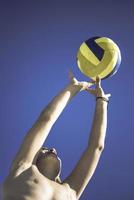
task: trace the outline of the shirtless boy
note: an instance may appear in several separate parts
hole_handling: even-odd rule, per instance
[[[55,97],[53,99],[41,113],[39,117],[32,127],[25,136],[21,146],[16,156],[11,165],[9,173],[5,180],[3,184],[3,200],[74,200],[79,199],[84,190],[91,178],[96,168],[103,150],[104,148],[105,138],[107,123],[107,114],[108,98],[111,94],[105,94],[101,86],[101,81],[97,76],[95,83],[81,82],[76,79],[70,71],[70,83]],[[56,149],[48,149],[42,146],[47,137],[53,125],[66,106],[69,102],[76,94],[83,90],[85,90],[96,97],[96,103],[94,117],[92,126],[89,137],[89,140],[82,155],[80,159],[73,170],[68,177],[64,180],[60,182],[61,161],[57,154]],[[91,85],[95,84],[95,89],[91,89]]]

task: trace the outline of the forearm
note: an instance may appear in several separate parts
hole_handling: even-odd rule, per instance
[[[99,147],[100,149],[104,147],[105,138],[107,126],[107,108],[108,104],[107,102],[102,100],[103,99],[98,99],[96,103],[95,112],[93,120],[93,122],[90,134],[89,141],[88,145],[90,146]]]
[[[34,158],[34,157],[39,150],[43,144],[49,133],[52,127],[52,126],[63,110],[67,104],[72,98],[76,93],[80,91],[81,87],[74,85],[70,84],[67,86],[55,97],[53,99],[48,105],[41,113],[39,117],[32,127],[28,132],[26,135],[18,153],[13,164],[13,168],[18,165],[20,161],[24,163],[32,163]]]
[[[81,86],[70,84],[68,85],[56,96],[52,99],[52,100],[41,113],[40,116],[41,118],[48,117],[51,121],[53,123],[55,122],[66,106],[73,97],[81,90]]]

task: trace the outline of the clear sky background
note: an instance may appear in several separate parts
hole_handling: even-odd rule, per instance
[[[104,36],[109,37],[115,41],[120,47],[122,55],[122,64],[117,74],[111,78],[102,81],[102,85],[105,91],[111,95],[108,112],[108,126],[105,147],[95,173],[83,194],[80,200],[134,200],[134,192],[133,188],[134,182],[134,124],[133,120],[134,108],[134,77],[133,79],[134,69],[133,63],[134,55],[133,51],[134,21],[134,4],[131,0],[104,1],[74,0],[70,1],[58,0],[54,1],[50,0],[34,1],[27,0],[19,1],[0,1],[0,137],[0,182],[1,184],[8,173],[9,166],[17,151],[25,135],[37,118],[42,110],[55,95],[68,84],[68,72],[71,67],[76,77],[80,80],[89,80],[79,70],[76,63],[76,58],[77,50],[82,42],[87,39],[94,36]],[[53,127],[49,136],[46,142],[47,146],[56,148],[62,160],[63,165],[62,172],[62,180],[66,177],[74,167],[80,156],[86,147],[92,122],[95,105],[95,100],[91,95],[85,92],[80,92],[69,104]]]

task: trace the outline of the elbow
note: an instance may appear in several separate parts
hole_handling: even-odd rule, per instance
[[[104,149],[104,144],[100,143],[101,144],[91,144],[91,142],[89,146],[88,144],[88,148],[93,150],[94,151],[101,153]]]
[[[104,145],[100,145],[99,144],[98,149],[100,152],[104,150]]]
[[[101,143],[96,144],[98,143],[94,144],[91,145],[93,149],[99,151],[97,152],[102,152],[104,149],[104,145],[105,144]]]
[[[105,144],[101,143],[97,145],[96,147],[97,151],[98,149],[100,153],[101,152],[104,150],[104,145]]]
[[[52,115],[48,114],[41,113],[40,118],[41,121],[44,122],[50,122],[52,117],[50,116]]]

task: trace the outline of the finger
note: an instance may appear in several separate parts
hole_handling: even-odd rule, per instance
[[[88,82],[94,84],[97,82],[94,80],[90,81],[92,82]]]
[[[89,88],[85,90],[91,94],[95,94],[95,90],[90,88]]]
[[[69,77],[72,78],[74,77],[74,75],[71,69],[69,71]]]
[[[71,69],[69,71],[69,75],[73,77],[74,77],[74,75]]]
[[[93,83],[96,83],[96,80],[92,80],[89,82]]]
[[[90,87],[96,84],[94,83],[96,82],[89,82],[87,87],[89,88]]]
[[[93,80],[89,82],[88,83],[87,89],[92,86],[95,85],[96,81],[94,80]]]
[[[99,88],[101,87],[101,80],[99,76],[97,76],[96,79],[96,87]]]
[[[109,97],[107,98],[111,97],[111,94],[106,94],[106,97]]]
[[[77,83],[78,81],[74,76],[73,72],[70,70],[69,71],[69,78],[72,84],[73,83]]]

